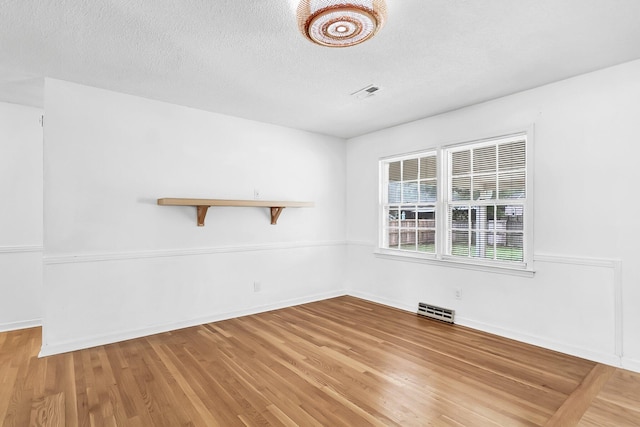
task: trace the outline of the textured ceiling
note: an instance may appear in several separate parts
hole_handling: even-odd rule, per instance
[[[640,58],[640,0],[388,0],[388,23],[373,40],[351,48],[333,49],[313,45],[298,33],[292,0],[0,0],[0,101],[42,106],[43,77],[51,77],[202,109],[347,138],[513,93],[601,68]],[[375,96],[364,99],[351,98],[350,94],[372,83],[382,88]]]

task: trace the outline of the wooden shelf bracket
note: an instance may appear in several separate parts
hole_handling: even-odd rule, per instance
[[[199,205],[201,206],[197,206],[197,226],[202,227],[206,224],[204,223],[206,215],[208,211],[209,206],[205,206]]]
[[[270,208],[271,214],[271,223],[272,225],[276,225],[277,223],[277,221],[284,208],[285,207],[272,207]]]
[[[209,207],[215,206],[250,207],[268,207],[270,210],[271,224],[275,226],[284,208],[289,207],[313,207],[315,203],[311,202],[278,201],[246,200],[201,199],[177,198],[161,198],[156,200],[158,205],[169,206],[194,206],[197,210],[197,225],[202,228],[205,224],[205,220]]]

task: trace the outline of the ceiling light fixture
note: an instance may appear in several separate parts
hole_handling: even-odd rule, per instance
[[[361,43],[373,37],[384,24],[386,17],[386,5],[384,0],[301,0],[298,6],[297,15],[300,30],[306,38],[319,45],[331,47],[347,47]]]

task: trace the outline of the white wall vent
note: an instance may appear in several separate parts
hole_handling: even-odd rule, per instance
[[[435,306],[420,302],[418,308],[417,314],[430,318],[453,324],[454,322],[454,310],[444,308]]]

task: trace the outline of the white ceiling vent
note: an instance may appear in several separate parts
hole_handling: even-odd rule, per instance
[[[353,96],[357,98],[358,99],[362,99],[370,97],[376,94],[380,91],[381,88],[379,86],[371,84],[357,91],[352,93],[351,96]]]

